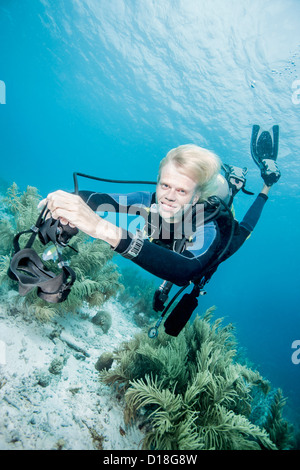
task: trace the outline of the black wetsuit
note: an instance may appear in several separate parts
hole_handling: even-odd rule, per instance
[[[212,220],[204,224],[197,226],[192,238],[185,246],[182,252],[176,252],[173,243],[175,239],[174,230],[170,226],[170,236],[166,238],[152,241],[148,238],[144,238],[142,246],[137,256],[132,261],[154,275],[165,280],[181,286],[194,279],[199,279],[215,258],[222,244],[222,232],[217,220]],[[88,191],[81,191],[79,194],[88,205],[95,211],[113,211],[130,214],[141,215],[146,219],[150,208],[155,202],[155,193],[145,192],[137,192],[126,194],[115,194],[95,193]],[[237,226],[226,258],[235,252],[244,242],[253,230],[258,221],[265,203],[268,197],[260,192],[241,222]],[[127,230],[123,230],[123,237],[114,251],[125,256],[133,242],[134,235]]]

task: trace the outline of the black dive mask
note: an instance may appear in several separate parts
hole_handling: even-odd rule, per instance
[[[37,254],[31,247],[37,235],[43,245],[53,242],[57,249],[57,245],[65,247],[72,236],[78,233],[78,229],[62,225],[59,220],[51,218],[45,219],[49,212],[46,206],[38,218],[36,223],[30,230],[22,231],[15,236],[13,242],[14,250],[14,254],[11,260],[8,275],[11,279],[18,281],[19,285],[19,295],[24,296],[34,288],[37,287],[37,295],[46,301],[52,303],[59,303],[65,301],[76,278],[75,272],[68,266],[68,262],[64,261],[58,249],[57,253],[59,261],[58,266],[61,270],[60,275],[55,274],[46,267]],[[27,233],[32,233],[24,249],[20,249],[19,240],[20,236]]]

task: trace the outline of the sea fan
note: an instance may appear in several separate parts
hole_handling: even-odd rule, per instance
[[[112,296],[117,294],[123,287],[119,280],[120,274],[116,265],[112,263],[113,252],[107,244],[100,240],[92,240],[85,234],[80,232],[68,244],[78,251],[78,253],[66,247],[63,252],[63,257],[69,261],[71,267],[75,272],[77,278],[66,301],[54,306],[48,304],[37,297],[35,290],[27,294],[23,305],[31,305],[31,309],[36,313],[37,318],[44,320],[52,318],[55,313],[69,311],[77,312],[85,302],[90,302],[92,306],[100,306]],[[17,288],[17,284],[6,275],[12,252],[12,243],[14,235],[21,231],[30,229],[35,223],[39,215],[38,204],[41,198],[36,188],[28,186],[26,191],[22,193],[14,182],[4,199],[5,217],[0,224],[0,253],[2,257],[0,263],[0,276],[2,281],[6,280],[9,288]],[[40,257],[44,251],[45,247],[36,237],[33,247]],[[59,273],[57,266],[52,260],[45,262],[51,271]],[[20,242],[21,249],[28,239],[28,235],[22,235]]]
[[[252,391],[260,389],[262,394],[270,392],[270,384],[257,372],[235,361],[237,343],[234,337],[232,325],[222,326],[222,319],[211,322],[214,309],[209,309],[202,318],[197,317],[192,325],[188,325],[175,339],[161,332],[157,339],[151,339],[144,333],[137,334],[131,341],[123,343],[114,354],[116,366],[101,374],[101,380],[108,384],[113,384],[125,392],[125,405],[124,417],[126,424],[140,418],[148,422],[142,448],[153,450],[242,449],[277,449],[280,433],[285,430],[283,419],[279,428],[269,421],[269,428],[262,427],[250,421],[251,415]],[[281,419],[280,407],[283,402],[279,400],[276,409],[279,415],[273,410],[274,419],[278,424]]]

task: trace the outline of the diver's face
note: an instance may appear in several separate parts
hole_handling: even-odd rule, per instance
[[[180,220],[187,204],[195,204],[200,196],[196,192],[197,183],[191,178],[181,172],[179,167],[173,163],[168,163],[162,168],[161,175],[156,188],[156,201],[158,205],[159,212],[162,218],[170,222],[175,222]]]

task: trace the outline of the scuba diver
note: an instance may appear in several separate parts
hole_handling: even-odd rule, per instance
[[[169,151],[160,163],[155,192],[140,191],[126,194],[109,194],[87,191],[79,191],[75,184],[75,194],[59,190],[49,194],[42,202],[44,209],[32,232],[32,240],[37,234],[42,242],[55,241],[61,246],[66,246],[70,238],[80,230],[94,238],[107,242],[113,250],[164,281],[154,294],[153,307],[161,316],[154,327],[149,330],[149,337],[157,337],[158,327],[172,304],[186,287],[193,285],[192,292],[184,295],[165,321],[164,327],[167,334],[177,336],[190,318],[198,303],[198,296],[204,293],[203,288],[221,263],[237,251],[255,228],[267,199],[270,188],[281,177],[277,164],[279,127],[274,125],[270,132],[261,130],[256,124],[252,129],[251,146],[251,156],[259,168],[264,182],[262,189],[240,223],[234,219],[232,208],[233,199],[240,190],[248,194],[253,194],[245,189],[247,168],[242,169],[231,165],[222,165],[221,160],[213,152],[193,144],[182,145]],[[58,276],[49,273],[28,242],[24,251],[19,249],[19,233],[14,243],[15,254],[11,262],[9,276],[19,281],[19,291],[22,296],[34,286],[38,286],[38,295],[51,303],[65,300],[74,281],[74,273],[58,252],[63,272]],[[115,225],[96,213],[111,211],[143,216],[146,226],[134,233]],[[165,307],[173,284],[182,287]],[[225,178],[220,174],[221,168],[225,171]]]

